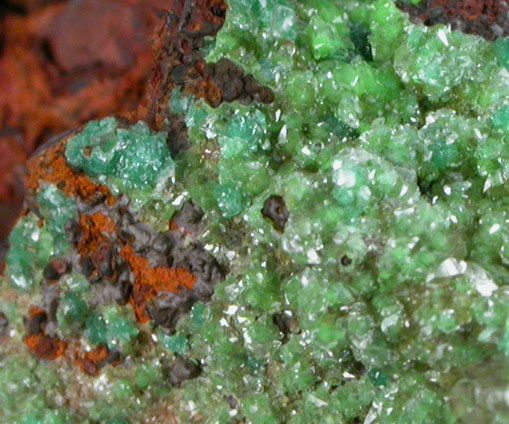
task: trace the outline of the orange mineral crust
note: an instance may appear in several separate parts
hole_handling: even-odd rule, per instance
[[[97,376],[105,365],[109,364],[113,366],[116,366],[122,363],[120,356],[110,352],[106,345],[100,345],[88,352],[85,352],[82,356],[78,356],[75,362],[78,367],[86,374],[93,377]]]
[[[27,162],[27,166],[28,174],[26,184],[27,188],[35,192],[43,181],[57,185],[67,195],[73,195],[83,199],[90,199],[94,197],[103,195],[108,197],[109,203],[115,202],[107,187],[97,184],[84,174],[74,172],[68,165],[65,158],[65,139],[50,147],[40,154],[36,155]]]
[[[84,354],[82,358],[78,358],[76,362],[83,372],[89,375],[95,376],[99,374],[100,369],[98,365],[100,362],[107,358],[108,354],[108,348],[104,345],[100,345],[95,349],[91,351]]]
[[[66,343],[58,338],[51,337],[43,334],[36,334],[25,337],[24,341],[30,351],[40,359],[50,360],[54,360],[63,355],[65,351],[66,347]]]
[[[156,297],[161,292],[178,292],[185,289],[192,290],[196,277],[188,272],[184,269],[180,268],[175,269],[166,267],[151,267],[147,258],[136,255],[131,246],[125,245],[120,254],[127,260],[133,271],[135,276],[135,283],[132,296],[130,302],[135,312],[137,320],[142,323],[148,322],[150,318],[146,310],[147,305],[150,300]]]
[[[92,215],[81,215],[79,219],[79,223],[82,235],[77,247],[80,252],[87,253],[96,252],[99,245],[103,242],[107,241],[107,236],[112,234],[115,230],[115,225],[112,219],[98,212]]]

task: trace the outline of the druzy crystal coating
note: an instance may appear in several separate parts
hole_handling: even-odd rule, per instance
[[[129,129],[120,128],[115,118],[107,118],[101,121],[93,121],[86,125],[83,131],[70,140],[66,148],[66,158],[68,163],[104,183],[114,192],[127,192],[131,190],[137,190],[143,192],[150,192],[161,186],[171,182],[174,174],[174,164],[165,141],[164,134],[151,132],[149,128],[142,122],[137,123]]]
[[[36,201],[14,230],[0,297],[0,421],[8,423],[135,423],[139,422],[289,424],[329,423],[430,424],[506,423],[509,419],[509,141],[509,75],[507,67],[507,38],[490,41],[439,25],[428,27],[414,23],[390,1],[230,0],[224,27],[203,50],[211,64],[226,58],[274,92],[274,101],[226,102],[215,107],[185,90],[174,90],[166,107],[186,124],[189,147],[171,154],[164,134],[152,131],[143,123],[126,125],[113,118],[92,122],[59,145],[72,172],[105,189],[103,196],[91,196],[41,180],[32,196]],[[46,279],[44,270],[55,258],[69,264],[57,281]]]

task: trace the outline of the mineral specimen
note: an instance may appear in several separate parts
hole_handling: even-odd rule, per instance
[[[439,24],[427,27],[413,21],[390,0],[228,0],[205,0],[176,2],[160,35],[162,48],[151,84],[152,103],[145,123],[112,118],[93,121],[48,143],[28,161],[26,208],[11,236],[0,300],[0,421],[7,423],[105,423],[400,424],[507,423],[509,419],[509,86],[507,38],[492,41]]]
[[[168,0],[78,0],[63,2],[48,0],[3,0],[0,5],[0,167],[5,173],[0,182],[0,218],[5,227],[0,230],[0,265],[4,258],[2,245],[11,227],[10,221],[18,215],[23,196],[21,179],[25,160],[45,139],[68,129],[84,124],[90,120],[116,114],[121,116],[136,115],[143,105],[144,90],[154,58],[150,46],[150,36],[160,21],[158,11],[168,6]],[[3,16],[6,9],[11,12]]]

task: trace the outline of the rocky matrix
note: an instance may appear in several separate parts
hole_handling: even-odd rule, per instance
[[[0,168],[3,174],[0,183],[0,272],[3,268],[7,244],[6,240],[22,208],[24,194],[22,181],[25,162],[32,152],[47,139],[64,131],[86,123],[90,120],[103,118],[114,114],[136,117],[144,104],[143,93],[154,59],[150,47],[152,34],[161,21],[158,15],[159,10],[168,7],[172,0],[1,0],[0,5]]]
[[[0,279],[0,422],[22,424],[100,423],[361,424],[500,424],[509,422],[509,142],[509,42],[493,23],[491,36],[464,33],[417,17],[427,13],[424,6],[399,4],[412,18],[390,1],[228,0],[228,11],[223,1],[178,2],[160,35],[162,45],[152,83],[152,105],[145,122],[129,123],[113,118],[92,122],[49,142],[29,160],[25,211],[11,235],[5,276]]]

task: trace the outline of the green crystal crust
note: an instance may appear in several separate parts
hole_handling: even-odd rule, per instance
[[[7,273],[13,286],[18,289],[29,291],[37,285],[42,279],[42,271],[52,256],[59,256],[65,254],[68,248],[64,227],[66,223],[77,217],[76,204],[70,199],[54,185],[46,184],[38,192],[37,198],[41,214],[44,220],[44,225],[40,228],[38,224],[39,219],[35,214],[31,213],[21,218],[10,236],[9,241],[11,247],[7,255]]]
[[[128,363],[102,369],[100,377],[81,375],[70,362],[34,359],[21,343],[28,306],[43,296],[38,289],[44,267],[52,257],[67,252],[63,228],[76,214],[73,201],[52,185],[43,185],[37,194],[44,226],[32,212],[22,218],[12,234],[5,289],[0,295],[0,309],[9,319],[11,335],[0,347],[0,421],[7,423],[150,422],[163,409],[179,423],[326,424],[436,424],[505,423],[509,422],[509,76],[507,66],[507,38],[493,43],[439,26],[428,28],[414,24],[389,0],[363,1],[283,0],[230,0],[226,21],[207,57],[210,62],[228,57],[276,93],[271,105],[224,103],[216,109],[175,89],[170,99],[170,112],[184,115],[190,141],[190,149],[171,158],[162,134],[151,133],[142,123],[122,129],[114,118],[92,123],[65,145],[68,162],[117,194],[126,194],[134,206],[156,205],[140,211],[143,221],[159,226],[188,200],[193,200],[205,213],[198,238],[228,272],[209,302],[196,302],[170,335],[155,323],[139,324],[129,306],[91,304],[91,286],[77,270],[59,280],[62,294],[57,312],[59,336],[81,338],[91,347],[104,344],[129,356]],[[167,365],[184,356],[202,367],[199,376],[174,384]],[[282,230],[261,212],[270,196],[280,196],[289,214]],[[34,289],[30,302],[23,290]]]
[[[71,139],[67,145],[66,152],[66,158],[69,164],[83,171],[100,182],[107,185],[113,194],[127,193],[141,205],[152,199],[162,197],[161,193],[172,181],[174,173],[174,164],[167,146],[164,134],[151,132],[147,126],[141,122],[127,129],[119,127],[118,122],[113,118],[108,118],[101,121],[93,121],[88,124],[81,133]]]

